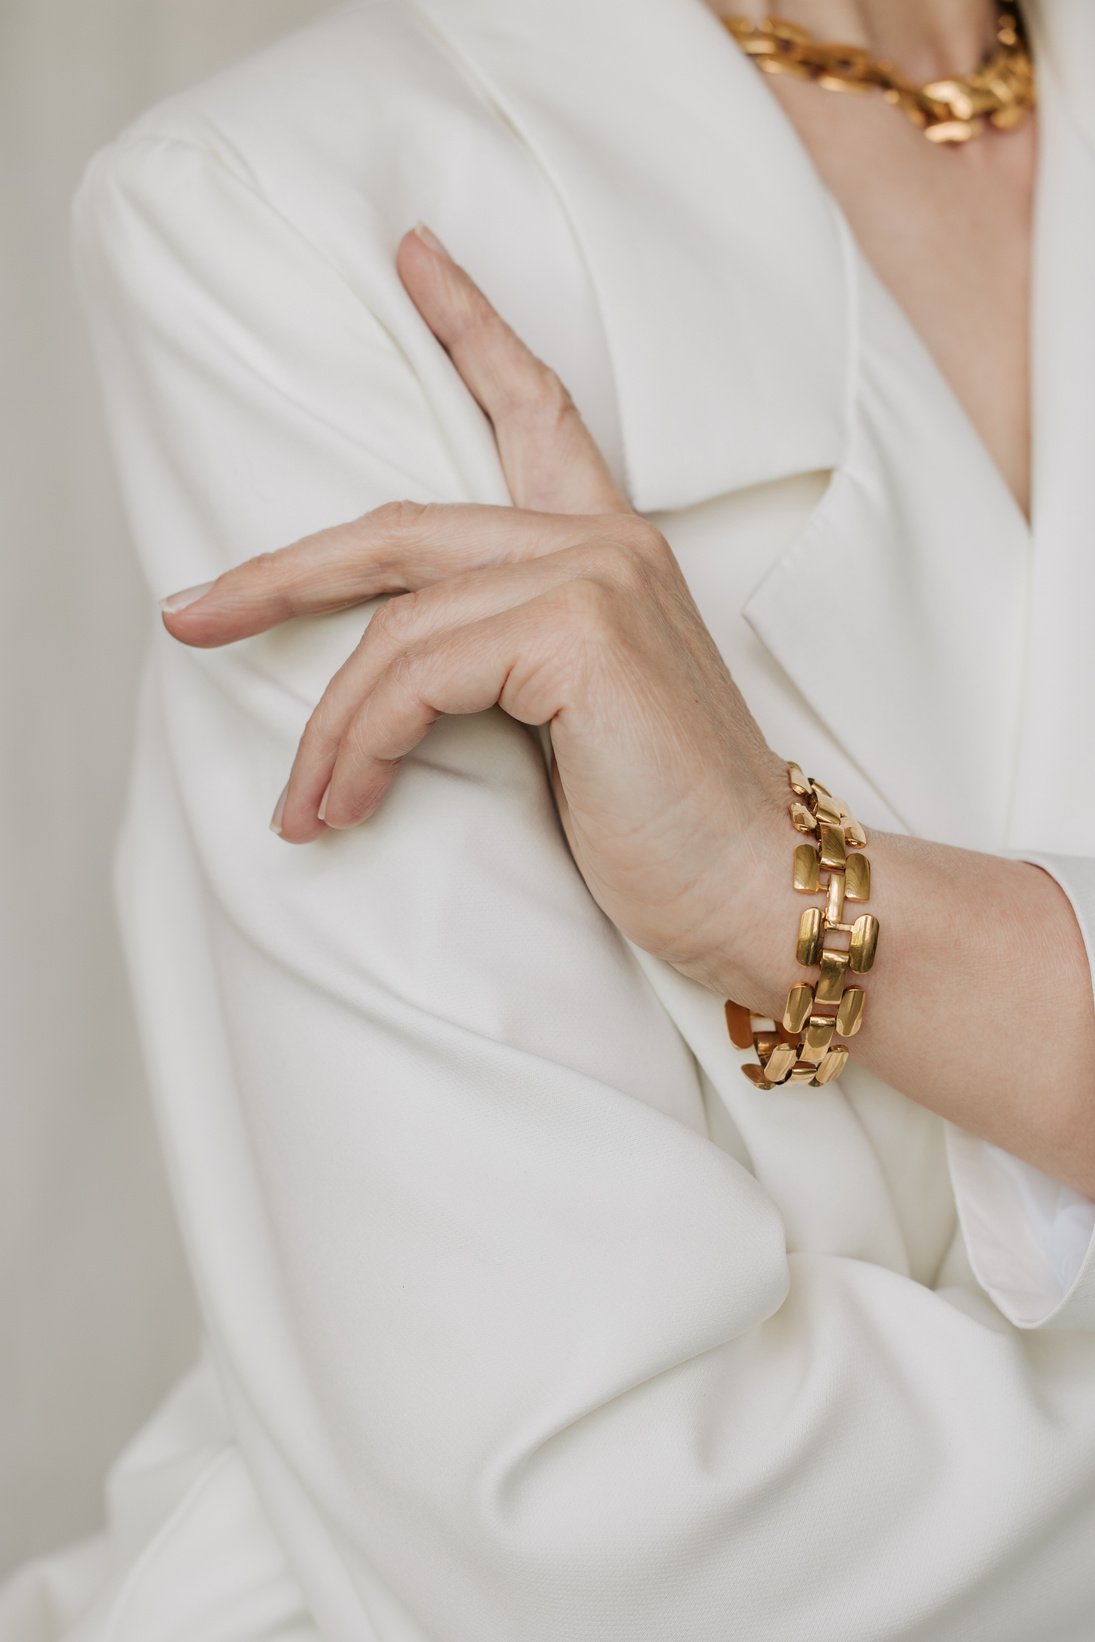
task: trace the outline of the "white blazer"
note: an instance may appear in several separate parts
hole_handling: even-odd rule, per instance
[[[842,793],[865,823],[1040,862],[1069,894],[1095,955],[1095,685],[1092,664],[1095,378],[1095,10],[1083,0],[1046,0],[1034,15],[1042,105],[1035,294],[1035,504],[1032,530],[912,326],[873,275],[780,107],[700,0],[361,0],[145,115],[90,165],[75,207],[76,251],[125,495],[149,589],[149,655],[115,889],[164,1147],[207,1329],[208,1357],[122,1458],[111,1479],[108,1539],[27,1572],[9,1590],[4,1642],[302,1642],[1088,1642],[1095,1631],[1095,1266],[1089,1201],[934,1116],[854,1063],[837,1085],[760,1094],[742,1077],[718,998],[620,938],[587,893],[556,822],[539,737],[497,711],[438,724],[364,826],[289,848],[266,825],[309,711],[376,605],[306,620],[217,652],[184,649],[163,631],[154,598],[391,498],[508,501],[489,426],[402,288],[392,260],[399,235],[419,217],[433,226],[529,344],[560,371],[635,504],[666,530],[705,618],[772,745]],[[999,1056],[1024,1005],[1000,995]]]

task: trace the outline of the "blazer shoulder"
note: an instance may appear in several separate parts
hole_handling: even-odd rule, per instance
[[[232,173],[240,182],[276,202],[299,175],[306,193],[319,177],[365,190],[391,159],[393,133],[443,104],[445,82],[457,79],[457,69],[409,0],[353,0],[150,106],[89,157],[77,185],[75,202],[97,190],[89,184],[129,187],[148,170],[148,157],[157,148],[187,146]]]

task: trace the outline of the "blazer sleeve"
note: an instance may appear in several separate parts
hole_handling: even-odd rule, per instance
[[[342,1602],[325,1635],[413,1635],[425,1642],[724,1642],[725,1637],[956,1637],[973,1592],[988,1631],[1040,1622],[1059,1558],[1083,1559],[1084,1511],[1063,1516],[1050,1549],[1041,1525],[1065,1463],[1075,1377],[1050,1375],[1034,1397],[1024,1341],[976,1291],[937,1292],[882,1266],[811,1250],[788,1257],[780,1213],[750,1172],[707,1134],[696,1064],[575,870],[553,811],[539,738],[496,711],[437,724],[367,824],[294,848],[265,826],[308,712],[376,603],[207,652],[176,645],[152,613],[145,725],[118,868],[131,971],[184,1236],[242,1450],[317,1615]],[[326,523],[405,494],[468,500],[467,486],[406,351],[337,268],[227,160],[195,143],[146,134],[101,153],[87,173],[74,209],[76,258],[132,528],[151,595],[160,596]],[[386,264],[389,235],[365,221]]]
[[[948,1158],[964,1240],[975,1275],[1005,1315],[1020,1328],[1095,1329],[1095,1201],[988,1142],[948,1124],[947,1133]],[[1070,901],[1081,930],[1095,988],[1095,860],[1014,848],[1001,853],[1036,864],[1053,876]],[[1095,1101],[1095,1067],[1091,1077],[1091,1098]]]

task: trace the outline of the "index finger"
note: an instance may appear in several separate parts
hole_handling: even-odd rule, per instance
[[[194,647],[213,647],[258,634],[297,616],[334,612],[385,593],[411,591],[476,568],[544,555],[579,541],[584,527],[574,516],[484,504],[442,504],[399,501],[382,505],[351,522],[324,529],[287,546],[244,560],[205,585],[180,591],[161,602],[163,621],[174,637]]]
[[[631,512],[568,390],[555,371],[534,353],[501,317],[482,291],[431,232],[421,224],[404,235],[397,252],[397,269],[419,311],[452,359],[463,380],[492,423],[509,491],[515,506],[568,513]]]

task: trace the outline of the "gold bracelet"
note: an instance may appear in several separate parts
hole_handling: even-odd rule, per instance
[[[799,983],[791,986],[782,1022],[755,1013],[730,999],[724,1004],[729,1035],[736,1048],[755,1050],[759,1063],[742,1064],[742,1071],[758,1089],[767,1090],[786,1082],[803,1082],[815,1086],[830,1082],[842,1072],[849,1056],[847,1046],[832,1042],[835,1034],[851,1038],[862,1024],[867,994],[861,986],[845,985],[848,970],[859,974],[870,970],[876,955],[879,925],[876,916],[863,912],[851,924],[843,921],[845,900],[864,903],[870,896],[870,863],[862,851],[867,843],[866,833],[844,804],[819,782],[804,776],[798,764],[787,763],[793,798],[788,809],[794,828],[812,839],[794,848],[793,887],[803,894],[824,894],[825,906],[808,908],[800,915],[796,959],[803,966],[820,965],[815,984]],[[847,946],[830,944],[833,932],[848,934]]]

